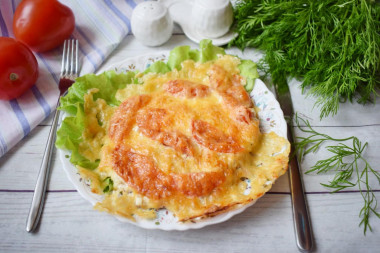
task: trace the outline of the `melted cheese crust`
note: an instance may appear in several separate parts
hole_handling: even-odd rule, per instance
[[[80,153],[92,160],[100,159],[100,166],[94,171],[79,168],[82,177],[90,179],[93,192],[102,194],[105,179],[109,177],[114,181],[113,192],[105,194],[105,199],[94,208],[133,219],[137,216],[148,219],[155,218],[155,209],[164,208],[169,210],[182,221],[214,215],[248,203],[258,198],[270,189],[275,180],[286,172],[290,147],[287,140],[273,133],[261,134],[255,108],[243,88],[245,80],[239,74],[239,59],[228,54],[213,62],[201,63],[186,61],[182,63],[182,69],[163,74],[148,74],[140,76],[142,84],[130,84],[124,89],[117,91],[116,98],[123,103],[117,108],[110,107],[101,99],[93,100],[92,96],[97,90],[90,90],[85,96],[86,129],[83,135],[84,140],[80,147]]]

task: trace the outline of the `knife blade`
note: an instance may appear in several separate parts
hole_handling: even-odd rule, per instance
[[[291,197],[293,217],[297,248],[304,252],[308,252],[312,250],[313,244],[312,231],[308,209],[299,165],[296,155],[292,155],[289,164],[289,171],[288,169]],[[292,101],[289,89],[285,92],[279,92],[275,85],[274,85],[276,96],[284,115],[287,125],[287,135],[288,139],[291,144],[291,154],[294,154],[294,143],[293,118],[294,114]]]

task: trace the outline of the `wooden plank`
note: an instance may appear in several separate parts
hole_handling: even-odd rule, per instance
[[[50,130],[50,125],[45,126],[38,126],[30,132],[31,133],[22,140],[0,159],[0,189],[23,190],[33,190],[36,182],[46,144],[48,134]],[[54,150],[53,156],[50,182],[47,189],[58,190],[73,189],[72,185],[67,178],[64,171],[61,163]]]
[[[156,230],[144,230],[130,224],[122,223],[109,215],[92,210],[89,204],[84,202],[76,193],[48,193],[47,200],[39,229],[36,234],[28,234],[25,230],[25,221],[32,193],[17,193],[15,197],[0,192],[1,199],[0,212],[0,235],[2,239],[0,243],[0,251],[11,249],[15,251],[47,251],[51,252],[62,251],[91,251],[164,252],[170,252],[204,250],[211,252],[230,252],[234,250],[240,251],[245,247],[253,245],[259,249],[265,249],[269,246],[265,241],[276,239],[280,244],[276,247],[279,249],[285,245],[291,251],[296,249],[293,238],[293,233],[283,233],[283,231],[292,230],[291,210],[289,204],[289,195],[274,195],[262,198],[254,207],[225,223],[208,227],[204,229],[182,232],[174,231],[168,232]],[[273,229],[275,224],[278,229]],[[13,211],[14,207],[19,210]]]
[[[25,231],[25,222],[31,199],[31,193],[0,194],[0,252],[9,251],[22,252],[26,251],[35,252],[57,252],[61,251],[72,252],[76,251],[139,252],[241,252],[251,248],[258,252],[276,251],[285,252],[293,252],[297,251],[295,243],[290,203],[290,196],[286,194],[269,194],[260,199],[255,205],[224,223],[210,226],[197,230],[191,230],[182,232],[174,231],[145,230],[130,224],[120,222],[110,215],[93,210],[90,205],[80,198],[77,193],[48,193],[44,213],[37,233],[30,234]],[[308,195],[314,235],[318,252],[375,252],[380,246],[378,225],[379,220],[372,217],[371,221],[375,231],[364,236],[362,229],[358,227],[359,220],[358,213],[361,207],[358,194],[349,194],[332,195],[326,194]]]

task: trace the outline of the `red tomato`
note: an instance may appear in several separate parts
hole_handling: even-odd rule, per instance
[[[62,44],[64,40],[68,38],[72,33],[74,29],[75,23],[74,15],[70,8],[62,4],[56,0],[23,0],[16,9],[13,20],[13,28],[16,39],[20,40],[29,46],[33,50],[37,52],[44,52],[52,49]]]
[[[38,63],[32,51],[24,44],[15,40],[16,39],[5,37],[0,37],[0,99],[4,99],[9,100],[18,97],[35,84],[38,76]]]

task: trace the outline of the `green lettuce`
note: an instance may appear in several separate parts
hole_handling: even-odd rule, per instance
[[[167,64],[170,69],[172,70],[175,68],[179,70],[181,69],[181,63],[186,60],[194,60],[195,62],[199,62],[203,63],[209,61],[217,59],[217,55],[221,54],[224,55],[225,53],[224,49],[213,45],[211,40],[202,40],[200,43],[200,50],[192,49],[188,46],[180,46],[173,49],[170,53]]]
[[[90,88],[96,88],[100,91],[94,94],[94,101],[98,98],[102,98],[110,105],[116,106],[120,103],[116,100],[115,95],[118,89],[124,88],[127,84],[136,82],[135,78],[135,72],[129,72],[118,74],[114,71],[106,71],[99,75],[92,74],[88,74],[81,77],[77,78],[75,83],[70,87],[66,96],[62,97],[60,101],[60,105],[59,109],[67,112],[70,114],[76,114],[77,103],[82,104],[84,103],[84,96]]]
[[[116,73],[115,71],[107,71],[98,75],[90,74],[77,78],[75,83],[69,89],[67,95],[61,98],[60,105],[58,109],[65,112],[69,115],[63,120],[60,128],[57,132],[56,147],[61,149],[65,149],[71,151],[70,163],[89,169],[95,169],[98,165],[100,161],[91,161],[79,153],[79,145],[83,140],[82,134],[86,125],[86,120],[84,112],[84,96],[89,89],[96,88],[99,90],[94,96],[94,100],[101,98],[105,100],[108,105],[113,106],[118,106],[120,102],[115,97],[117,90],[124,88],[129,84],[138,83],[138,79],[135,76],[137,72]],[[200,43],[200,50],[192,49],[188,46],[180,46],[173,49],[170,53],[167,63],[158,61],[149,66],[143,73],[166,73],[175,69],[181,70],[181,63],[186,60],[192,60],[203,63],[209,61],[216,60],[219,54],[224,55],[225,53],[224,49],[213,45],[211,40],[202,40]],[[254,82],[258,75],[255,63],[249,60],[242,60],[239,66],[242,75],[247,78],[246,90],[250,92],[253,88]]]
[[[64,111],[70,115],[63,120],[60,128],[57,132],[57,138],[55,144],[57,148],[65,149],[71,151],[70,162],[75,165],[78,165],[84,168],[91,169],[95,169],[98,165],[100,161],[91,161],[79,153],[79,144],[83,141],[82,134],[85,128],[86,120],[84,113],[84,96],[90,88],[98,88],[100,91],[94,94],[94,101],[98,98],[103,98],[110,106],[116,106],[120,103],[115,99],[116,90],[124,88],[128,84],[137,82],[136,81],[134,72],[129,72],[118,74],[114,71],[107,71],[99,75],[90,74],[77,78],[75,83],[69,88],[67,95],[60,98],[60,105],[58,109]]]
[[[161,61],[157,61],[148,67],[143,73],[145,74],[151,72],[157,73],[164,74],[171,71],[171,70],[167,64]]]
[[[250,93],[253,89],[255,81],[259,76],[259,74],[257,70],[257,64],[250,60],[241,60],[241,64],[238,67],[240,71],[240,74],[246,78],[246,82],[245,89]]]
[[[71,155],[70,162],[76,165],[86,168],[91,169],[95,169],[98,165],[100,161],[91,161],[80,154],[78,149],[79,145],[82,140],[82,133],[85,128],[85,115],[82,107],[77,102],[76,114],[73,116],[66,117],[63,121],[60,128],[57,133],[56,147],[64,149],[67,149],[71,151]]]

